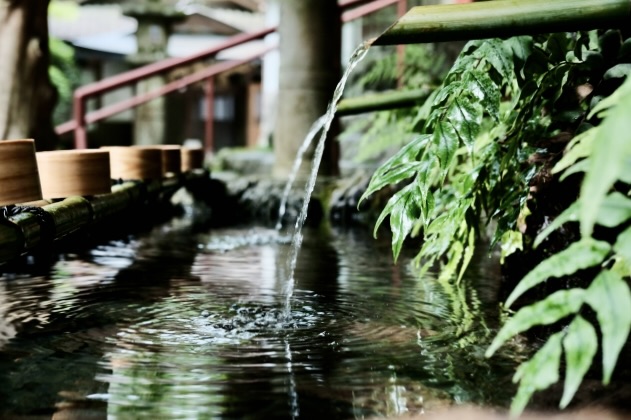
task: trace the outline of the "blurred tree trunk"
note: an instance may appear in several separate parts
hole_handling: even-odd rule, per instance
[[[56,99],[56,91],[50,81],[48,74],[49,56],[47,14],[49,0],[0,0],[0,139],[34,138],[36,143],[37,150],[49,150],[55,145],[56,139],[52,121],[52,113]]]

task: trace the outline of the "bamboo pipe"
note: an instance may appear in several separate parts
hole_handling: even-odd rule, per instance
[[[498,0],[477,3],[424,6],[418,6],[411,9],[373,42],[373,45],[390,45],[465,40],[513,36],[532,34],[586,30],[627,26],[631,24],[631,0]]]
[[[418,89],[414,90],[387,92],[383,93],[367,95],[359,97],[343,99],[338,105],[336,115],[339,116],[347,116],[370,112],[399,108],[410,107],[425,101],[431,92],[429,89]]]

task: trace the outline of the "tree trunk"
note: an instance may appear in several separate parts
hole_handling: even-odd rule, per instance
[[[57,95],[48,75],[49,56],[47,14],[48,0],[0,0],[0,139],[34,138],[37,150],[51,150],[56,142],[52,119],[52,113]]]

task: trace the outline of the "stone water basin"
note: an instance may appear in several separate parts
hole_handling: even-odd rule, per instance
[[[331,228],[307,229],[295,272],[296,288],[288,317],[283,292],[286,280],[289,233],[254,227],[209,230],[183,216],[147,231],[109,241],[94,241],[88,246],[69,247],[43,262],[6,267],[0,282],[0,382],[0,418],[141,418],[164,419],[233,418],[352,418],[427,413],[449,405],[467,403],[506,408],[515,389],[510,381],[515,365],[522,357],[519,347],[510,348],[489,361],[482,356],[497,323],[492,294],[485,292],[498,279],[480,267],[458,287],[437,282],[430,274],[421,279],[410,263],[413,251],[393,265],[388,239],[374,240],[367,229],[338,230]]]

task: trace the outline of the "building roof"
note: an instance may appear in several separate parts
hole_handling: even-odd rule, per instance
[[[100,4],[77,7],[76,12],[65,16],[49,15],[48,22],[50,35],[55,37],[72,43],[77,40],[87,37],[113,33],[119,33],[128,34],[135,33],[137,26],[137,20],[122,14],[121,6],[117,4]]]
[[[247,10],[252,12],[263,11],[265,4],[265,0],[162,0],[162,3],[167,4],[172,6],[176,4],[198,4],[208,6],[236,9]],[[139,0],[77,0],[84,5],[107,4],[118,4],[126,2],[135,2]]]
[[[255,31],[263,28],[265,23],[265,19],[263,14],[244,11],[240,10],[205,6],[196,4],[181,6],[180,11],[184,12],[187,16],[197,15],[206,19],[223,24],[232,28],[237,32],[246,32]],[[178,26],[182,32],[186,32],[186,22]]]
[[[49,29],[50,35],[68,42],[93,54],[128,56],[136,53],[137,46],[135,34],[137,27],[136,19],[123,15],[121,4],[91,4],[78,7],[76,13],[66,16],[49,15]],[[195,29],[187,28],[185,21],[175,26],[176,31],[170,36],[167,49],[168,56],[181,57],[193,54],[219,44],[232,35],[242,32],[248,32],[262,29],[264,25],[264,18],[261,14],[232,9],[215,8],[190,4],[182,6],[182,11],[190,18],[195,17]],[[263,41],[256,41],[227,50],[216,56],[220,59],[239,59],[250,55],[263,47]]]

